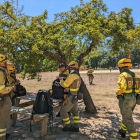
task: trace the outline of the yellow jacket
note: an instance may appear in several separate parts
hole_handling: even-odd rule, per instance
[[[59,73],[59,77],[63,77],[67,78],[69,75],[69,71],[67,69],[64,71]]]
[[[119,86],[116,92],[117,95],[121,95],[123,93],[132,93],[133,91],[133,77],[127,72],[123,72],[119,75],[118,80],[118,84]],[[139,76],[135,74],[134,80],[135,78],[135,93],[140,93],[140,77]]]
[[[112,67],[110,65],[109,70],[112,70]]]
[[[87,72],[87,77],[90,73],[91,74],[95,71],[93,69],[89,69]]]
[[[74,72],[73,70],[65,81],[63,80],[64,79],[60,80],[60,85],[65,88],[69,88],[70,93],[74,95],[77,95],[77,93],[81,84],[81,79],[78,75],[74,73]]]
[[[10,87],[17,85],[16,84],[16,78],[15,74],[9,73],[7,77],[7,78],[9,82]],[[14,91],[11,91],[10,95],[11,99],[15,94]]]
[[[8,87],[6,82],[7,80],[6,81],[6,76],[4,72],[4,70],[1,66],[0,68],[0,94],[6,94],[10,93],[13,89],[13,87]]]
[[[12,86],[16,85],[16,78],[15,74],[9,73],[7,77],[9,82],[9,85]]]

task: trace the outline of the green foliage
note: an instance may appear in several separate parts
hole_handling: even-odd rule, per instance
[[[87,64],[92,67],[97,69],[98,68],[109,68],[109,66],[116,67],[119,60],[123,58],[127,58],[127,52],[126,54],[125,49],[124,51],[123,49],[119,51],[116,55],[112,55],[111,50],[101,50],[103,51],[99,50],[97,51],[97,55],[94,56],[94,55],[89,56],[91,55],[89,53],[88,59],[85,59],[84,63]],[[131,56],[132,64],[136,63],[140,63],[140,49],[133,47],[133,50],[131,52]],[[91,65],[90,65],[88,63],[90,60]]]
[[[33,79],[36,75],[35,73],[41,70],[45,71],[48,70],[56,70],[56,66],[59,62],[68,63],[73,60],[75,61],[77,60],[80,66],[83,62],[84,57],[88,56],[89,53],[96,50],[98,46],[105,44],[111,47],[111,52],[114,53],[118,52],[122,48],[127,51],[132,50],[132,45],[136,39],[137,46],[139,46],[139,38],[135,36],[140,36],[140,27],[135,27],[133,24],[133,19],[131,16],[132,9],[128,8],[123,8],[120,12],[116,14],[115,12],[106,13],[108,8],[106,6],[101,0],[92,0],[84,4],[82,0],[80,6],[72,7],[70,11],[57,14],[55,16],[54,22],[50,23],[47,23],[47,17],[48,13],[46,9],[42,15],[33,17],[27,16],[21,13],[17,16],[17,11],[15,7],[10,2],[6,2],[2,5],[0,5],[0,49],[1,53],[7,54],[10,60],[17,64],[21,63],[26,64],[24,68],[24,73],[30,73],[29,79]],[[105,59],[102,63],[102,65],[105,65]]]
[[[57,71],[58,69],[58,62],[56,60],[52,60],[49,58],[45,58],[43,61],[42,70],[43,72],[50,71]]]

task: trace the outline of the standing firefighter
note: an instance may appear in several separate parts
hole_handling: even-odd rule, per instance
[[[94,76],[93,75],[94,69],[93,71],[92,67],[89,67],[89,70],[87,72],[87,76],[89,76],[89,84],[91,85],[93,81]]]
[[[113,67],[109,66],[110,74],[112,69],[112,68]]]
[[[127,130],[130,135],[130,140],[139,140],[138,135],[136,131],[136,130],[132,116],[133,111],[136,105],[136,101],[137,93],[139,93],[140,91],[140,77],[128,69],[132,66],[131,61],[130,59],[124,58],[118,62],[118,67],[120,71],[120,76],[119,74],[118,82],[119,88],[118,88],[116,93],[118,98],[119,102],[120,111],[122,116],[122,120],[121,129],[120,128],[119,132],[121,136],[121,137],[125,138],[126,132]]]
[[[70,62],[68,66],[70,71],[70,75],[68,77],[64,82],[62,78],[60,81],[60,83],[62,87],[67,88],[68,91],[69,89],[69,94],[67,100],[67,104],[64,104],[60,110],[60,113],[61,117],[65,124],[65,127],[63,127],[63,131],[68,131],[79,132],[79,119],[78,106],[78,102],[77,95],[79,88],[81,84],[81,79],[77,70],[78,68],[78,63],[73,61],[71,62]],[[73,115],[74,121],[74,125],[72,126],[70,121],[69,116],[67,112],[69,112],[70,110]]]
[[[6,59],[8,58],[4,55],[0,54],[0,140],[5,140],[6,138],[6,128],[10,120],[10,115],[11,105],[10,92],[15,89],[15,86],[9,87],[7,85],[8,82],[7,77],[8,72],[7,69],[7,64]]]

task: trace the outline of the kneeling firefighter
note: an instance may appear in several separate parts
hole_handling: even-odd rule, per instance
[[[11,110],[11,106],[12,105],[11,103],[10,94],[14,89],[15,91],[15,86],[9,87],[8,86],[7,74],[8,74],[7,64],[6,59],[8,58],[4,55],[0,54],[0,140],[5,140],[6,138],[6,128],[10,120],[10,115],[9,115]]]
[[[63,131],[68,131],[79,132],[79,119],[78,106],[78,102],[77,95],[79,88],[81,84],[81,79],[79,74],[77,70],[78,68],[78,63],[73,61],[71,62],[70,62],[68,66],[69,68],[70,74],[66,80],[64,81],[62,78],[60,81],[60,85],[68,90],[69,93],[68,96],[67,104],[65,104],[61,107],[60,111],[60,115],[65,124],[65,127],[63,127]],[[72,126],[70,121],[68,113],[70,110],[73,115],[74,121],[74,125]]]
[[[122,117],[122,121],[121,128],[119,131],[121,137],[125,138],[126,132],[127,130],[130,135],[130,140],[139,140],[134,123],[132,116],[133,111],[136,105],[137,97],[139,94],[137,93],[140,93],[140,80],[139,76],[134,73],[128,69],[132,66],[131,61],[130,59],[124,58],[118,62],[118,67],[120,71],[120,76],[119,74],[118,82],[119,88],[118,88],[116,93],[119,101],[119,106]]]

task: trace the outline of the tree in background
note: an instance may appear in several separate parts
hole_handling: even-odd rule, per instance
[[[58,62],[55,60],[49,58],[46,58],[43,60],[42,69],[43,72],[50,71],[57,71],[58,69]]]
[[[121,49],[116,55],[112,55],[111,50],[104,49],[102,50],[98,50],[95,56],[90,53],[89,56],[84,59],[84,62],[87,66],[89,61],[90,61],[92,67],[97,69],[98,68],[109,68],[109,66],[116,67],[117,65],[117,63],[120,59],[128,57],[127,56],[127,52],[126,54],[125,50]],[[132,45],[133,49],[134,50],[130,51],[131,55],[130,59],[132,60],[132,64],[134,65],[136,63],[140,64],[140,49],[135,47],[134,48],[134,44],[133,47]]]
[[[132,37],[128,37],[129,31],[134,29],[133,20],[131,16],[132,9],[128,8],[122,9],[119,13],[111,12],[107,14],[107,8],[105,4],[100,0],[92,0],[84,4],[82,0],[80,6],[73,7],[70,11],[57,14],[55,16],[54,22],[50,23],[47,23],[47,10],[45,10],[43,14],[39,16],[32,17],[21,14],[17,16],[15,8],[11,4],[10,2],[5,2],[5,4],[0,6],[0,51],[9,56],[10,60],[18,64],[22,63],[26,64],[24,71],[29,73],[32,79],[40,69],[42,65],[41,64],[46,57],[66,64],[73,60],[78,61],[79,67],[83,62],[85,57],[92,51],[96,50],[97,46],[101,46],[104,42],[111,47],[111,52],[115,53],[119,51],[121,47],[127,50],[129,50],[133,41]],[[96,108],[95,108],[87,89],[83,81],[82,82],[82,90],[85,95],[84,97],[86,102],[87,108],[89,112],[94,113],[96,112]]]

